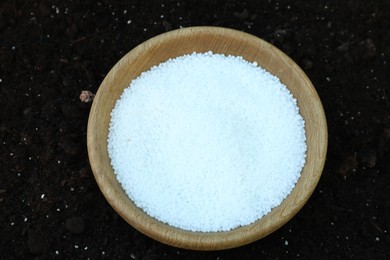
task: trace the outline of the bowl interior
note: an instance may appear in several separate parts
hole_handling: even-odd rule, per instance
[[[235,247],[249,243],[261,238],[276,230],[294,216],[309,198],[318,183],[325,161],[327,145],[327,129],[325,116],[321,102],[311,82],[300,68],[288,57],[275,47],[260,39],[251,35],[230,29],[211,27],[193,27],[173,31],[157,36],[139,45],[123,57],[111,70],[105,78],[100,87],[94,100],[89,117],[87,139],[90,163],[96,180],[104,196],[114,209],[130,224],[141,232],[161,242],[178,247],[199,250],[215,250]],[[278,77],[288,88],[297,100],[300,112],[305,121],[305,126],[307,142],[307,155],[306,162],[298,182],[288,197],[268,214],[253,224],[225,232],[215,232],[207,233],[186,231],[172,227],[160,222],[149,216],[136,206],[128,197],[116,179],[108,157],[107,146],[108,129],[110,120],[110,113],[119,97],[132,80],[153,66],[172,58],[194,52],[210,52],[240,56],[251,62],[255,61],[262,67]]]

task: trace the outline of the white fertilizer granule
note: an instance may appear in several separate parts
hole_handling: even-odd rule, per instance
[[[207,232],[226,231],[255,222],[281,203],[294,187],[304,166],[306,149],[304,123],[295,100],[290,92],[277,78],[253,63],[246,62],[242,57],[228,56],[208,52],[186,55],[164,62],[143,73],[131,82],[117,102],[111,114],[108,142],[108,150],[112,166],[119,181],[130,198],[149,215],[172,226],[186,230]]]

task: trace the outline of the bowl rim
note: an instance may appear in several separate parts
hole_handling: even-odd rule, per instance
[[[325,113],[320,99],[313,85],[301,68],[289,57],[276,47],[260,38],[250,34],[232,29],[220,27],[206,26],[197,26],[178,29],[158,35],[140,44],[128,52],[113,66],[100,85],[90,111],[87,130],[87,144],[89,160],[93,174],[98,185],[105,198],[118,214],[128,223],[139,231],[152,238],[166,244],[182,248],[200,250],[219,250],[237,247],[243,245],[248,244],[266,236],[281,227],[293,217],[303,207],[314,191],[320,179],[325,164],[328,141],[328,133]],[[152,47],[157,45],[168,38],[182,37],[193,33],[209,33],[221,35],[234,35],[248,41],[254,42],[269,49],[273,54],[281,57],[300,75],[313,96],[318,114],[321,130],[321,148],[319,152],[320,162],[313,171],[315,176],[311,178],[310,185],[303,190],[300,194],[303,198],[293,202],[295,203],[286,213],[282,208],[281,212],[282,216],[278,222],[270,222],[259,224],[264,217],[252,224],[237,228],[229,231],[219,232],[192,232],[169,226],[149,216],[141,210],[137,213],[129,212],[124,209],[123,201],[119,201],[117,197],[119,193],[111,187],[110,183],[103,169],[102,164],[99,160],[99,149],[103,148],[96,141],[96,123],[99,118],[97,114],[100,102],[104,102],[102,91],[109,83],[110,79],[116,76],[115,68],[128,65],[128,59],[133,59],[142,51],[145,46]],[[129,202],[136,205],[128,198]],[[288,198],[292,192],[286,197]],[[298,181],[301,181],[301,176]]]

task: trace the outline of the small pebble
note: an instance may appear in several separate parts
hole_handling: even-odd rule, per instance
[[[92,102],[95,96],[95,94],[91,93],[93,92],[87,90],[83,90],[80,95],[79,97],[81,102],[87,103]]]

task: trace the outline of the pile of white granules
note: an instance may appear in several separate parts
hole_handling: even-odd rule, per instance
[[[255,64],[248,62],[240,57],[208,53],[195,53],[171,59],[143,73],[131,82],[117,102],[111,114],[108,142],[108,150],[112,166],[118,180],[132,201],[149,215],[172,226],[186,230],[207,232],[226,231],[255,222],[281,203],[295,186],[305,162],[306,152],[304,121],[300,115],[296,101],[290,92],[277,78]]]

